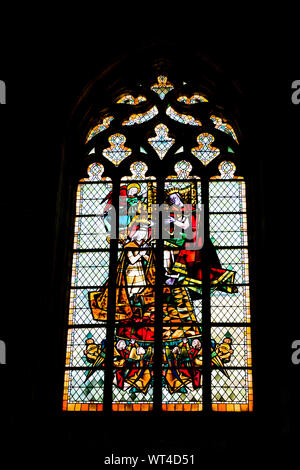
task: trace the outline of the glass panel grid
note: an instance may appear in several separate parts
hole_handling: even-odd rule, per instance
[[[111,197],[112,184],[100,179],[99,181],[92,183],[88,181],[79,184],[77,189],[76,210],[74,233],[74,249],[79,251],[74,251],[73,255],[71,284],[69,306],[69,316],[68,320],[69,326],[67,333],[66,369],[65,374],[63,410],[71,411],[103,411],[104,375],[106,328],[103,322],[95,321],[90,306],[90,296],[99,286],[104,285],[108,278],[109,260],[109,242],[103,221],[101,217]],[[102,248],[107,250],[96,251]]]
[[[214,323],[250,323],[250,301],[249,286],[241,285],[236,285],[238,291],[229,295],[226,293],[218,291],[214,291],[211,295],[211,321]]]
[[[249,284],[249,274],[248,255],[248,251],[245,247],[240,249],[218,249],[217,252],[218,257],[223,268],[236,273],[235,278],[235,282],[238,284]]]
[[[66,367],[70,367],[74,368],[79,367],[89,367],[95,362],[95,358],[97,358],[101,349],[101,345],[106,337],[106,328],[101,328],[69,328],[67,335],[67,344]],[[97,364],[98,367],[103,366],[103,361]]]
[[[103,252],[75,252],[73,256],[72,272],[72,276],[71,285],[76,287],[91,286],[89,287],[103,285],[108,279],[109,258],[109,254],[108,250]]]
[[[64,392],[64,398],[63,409],[70,411],[102,411],[103,407],[103,397],[104,375],[104,371],[100,370],[96,370],[89,380],[85,380],[89,371],[83,370],[70,369],[65,371]]]
[[[252,371],[249,369],[228,369],[229,378],[217,370],[212,370],[212,390],[211,394],[212,400],[212,411],[252,411],[253,407],[253,392]]]
[[[210,235],[214,245],[217,246],[247,246],[248,242],[247,231],[247,225],[246,214],[243,213],[237,214],[224,213],[220,214],[215,213],[210,215]]]
[[[211,387],[212,411],[252,411],[253,406],[251,332],[250,323],[250,304],[249,283],[247,222],[246,211],[246,197],[245,182],[241,180],[220,180],[209,181],[209,200],[210,212],[209,217],[210,235],[222,267],[235,272],[235,280],[236,290],[229,295],[222,292],[215,291],[211,293],[211,340],[215,343],[216,359],[212,358]],[[233,325],[240,322],[242,325]]]
[[[83,183],[78,185],[76,203],[76,215],[80,216],[91,215],[96,215],[101,216],[103,212],[103,208],[105,207],[105,200],[108,196],[112,189],[112,183],[96,182],[98,183]]]
[[[246,195],[245,182],[241,180],[217,180],[209,182],[209,195],[210,213],[215,212],[219,213],[228,212],[232,213],[235,212],[246,212]]]
[[[104,222],[101,216],[92,216],[90,217],[75,217],[75,222],[74,249],[80,250],[89,249],[91,246],[94,249],[105,249],[109,248],[109,240],[106,228],[105,227]]]
[[[250,327],[238,326],[213,326],[211,329],[211,336],[217,344],[216,349],[218,355],[224,367],[245,367],[249,368],[252,367],[251,342],[251,331]],[[213,367],[217,367],[217,365],[213,363]]]

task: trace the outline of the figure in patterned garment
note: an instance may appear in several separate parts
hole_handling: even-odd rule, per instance
[[[116,306],[115,317],[116,323],[114,363],[116,368],[114,382],[121,389],[129,389],[146,393],[151,381],[154,346],[155,294],[155,257],[151,237],[150,221],[140,213],[130,220],[127,230],[128,237],[122,240],[123,248],[118,261],[116,283]],[[201,388],[201,367],[202,361],[201,330],[194,312],[191,294],[201,298],[202,274],[201,240],[194,240],[194,250],[187,250],[185,238],[175,239],[172,235],[172,226],[170,226],[170,238],[167,242],[165,252],[171,253],[170,257],[164,255],[165,282],[162,288],[163,302],[163,360],[163,378],[170,393],[185,391],[186,387]],[[185,216],[180,189],[175,188],[166,195],[166,202],[172,204],[173,216],[167,223],[178,224],[183,228],[192,227],[192,233],[195,238],[197,221],[190,204],[189,219]],[[234,272],[222,269],[215,251],[212,246],[210,260],[210,274],[213,287],[228,292],[234,292]],[[89,292],[90,305],[94,320],[106,320],[108,305],[108,280],[107,283],[96,292]]]

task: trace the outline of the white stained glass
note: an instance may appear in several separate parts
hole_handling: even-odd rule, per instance
[[[214,246],[247,246],[247,230],[246,213],[235,214],[223,213],[221,214],[210,214],[210,237],[213,242]]]
[[[164,124],[160,124],[155,127],[156,137],[149,138],[148,140],[150,144],[154,149],[162,160],[164,156],[165,156],[169,149],[171,148],[175,141],[176,140],[168,136],[168,132],[169,132],[168,128]]]
[[[230,347],[232,351],[229,362],[223,362],[224,367],[252,367],[251,358],[251,350],[250,327],[214,326],[211,329],[211,336],[214,341],[218,344],[222,344],[223,340],[229,336],[231,340]]]
[[[207,165],[220,154],[220,150],[216,148],[211,145],[214,140],[215,140],[213,136],[207,133],[202,133],[197,137],[198,147],[195,147],[191,149],[192,154],[196,156],[205,166]]]
[[[102,341],[106,338],[106,328],[73,328],[68,330],[67,353],[70,352],[70,359],[66,361],[66,366],[73,367],[91,367],[91,363],[87,359],[84,353],[87,347],[86,341],[93,339],[96,345],[101,345]]]
[[[86,378],[88,371],[84,370],[70,370],[65,372],[69,379],[68,384],[68,403],[102,403],[103,401],[104,375],[104,371],[100,370],[96,370],[87,381]]]
[[[210,211],[211,212],[246,212],[246,204],[245,185],[244,181],[235,180],[231,181],[220,181],[216,180],[209,183]]]
[[[91,309],[89,303],[89,292],[94,292],[95,288],[88,289],[82,288],[84,289],[71,289],[70,292],[69,320],[69,325],[98,324],[99,326],[99,321],[94,320],[92,314]]]
[[[95,215],[102,216],[104,208],[106,204],[105,199],[112,190],[112,183],[87,183],[78,185],[76,207],[76,215],[81,216],[91,215]]]
[[[170,106],[169,106],[166,111],[166,113],[170,118],[179,122],[180,123],[195,126],[200,126],[202,125],[200,121],[195,119],[193,116],[189,115],[182,114],[178,113]]]
[[[156,115],[158,114],[158,110],[156,106],[155,105],[152,109],[147,112],[144,113],[134,114],[131,115],[128,120],[126,120],[121,124],[124,126],[128,126],[136,124],[141,124],[150,120]]]
[[[212,377],[211,381],[212,385],[211,391],[212,401],[214,403],[231,403],[248,404],[249,398],[250,387],[252,384],[252,376],[251,372],[246,369],[238,369],[236,370],[228,370],[229,376],[230,377],[226,377],[221,371],[217,370],[212,370]]]
[[[79,217],[75,219],[75,228],[74,245],[74,249],[100,249],[109,248],[109,243],[108,234],[101,216],[94,216],[92,217]]]
[[[245,284],[249,283],[248,257],[248,251],[245,247],[240,249],[238,248],[236,249],[217,249],[217,254],[219,258],[222,268],[228,270],[236,272],[235,281],[236,284]]]
[[[126,147],[125,146],[126,138],[124,135],[117,133],[118,134],[111,135],[108,140],[110,144],[110,147],[103,150],[102,154],[110,161],[117,167],[125,158],[131,154],[131,149]]]
[[[109,270],[109,252],[75,252],[73,256],[72,281],[72,286],[92,286],[96,287],[101,286],[105,283],[108,278]]]
[[[231,322],[238,323],[250,322],[250,300],[249,287],[238,285],[237,288],[237,292],[230,294],[223,292],[215,290],[211,295],[211,321],[214,323],[222,322],[223,323]]]
[[[202,388],[193,389],[192,382],[184,387],[186,391],[182,391],[170,393],[167,386],[163,387],[162,394],[162,403],[202,403]]]
[[[159,95],[160,99],[162,99],[163,100],[168,92],[172,90],[174,88],[172,84],[168,82],[168,78],[165,76],[161,76],[163,75],[157,77],[157,83],[152,86],[151,89],[153,91]]]

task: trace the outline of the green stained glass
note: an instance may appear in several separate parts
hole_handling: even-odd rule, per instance
[[[170,118],[174,120],[180,122],[178,123],[186,124],[194,126],[200,126],[202,125],[200,121],[195,119],[193,116],[189,115],[188,115],[177,113],[171,106],[167,108],[166,113]]]

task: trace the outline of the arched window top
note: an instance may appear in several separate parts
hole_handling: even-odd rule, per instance
[[[247,222],[246,183],[240,172],[240,134],[238,125],[207,81],[183,79],[179,73],[164,71],[140,78],[131,73],[124,83],[114,81],[106,94],[90,93],[94,100],[84,111],[75,140],[80,141],[74,153],[80,160],[80,174],[77,181],[74,243],[69,306],[66,365],[63,410],[100,411],[106,410],[139,412],[166,411],[251,411],[253,406],[250,298]],[[160,222],[155,217],[157,207],[168,212],[161,214],[162,227],[157,228]],[[168,233],[164,239],[156,233]]]
[[[85,144],[90,150],[96,143],[104,156],[117,167],[133,153],[126,147],[125,143],[132,130],[141,126],[152,134],[147,136],[147,132],[144,133],[144,141],[140,144],[139,152],[147,153],[146,147],[150,144],[160,159],[164,159],[170,149],[174,145],[176,140],[170,134],[180,134],[188,132],[188,136],[185,140],[184,152],[190,156],[194,155],[205,167],[221,154],[230,153],[234,155],[238,153],[238,131],[222,112],[221,108],[217,103],[213,103],[202,94],[195,90],[191,92],[191,86],[186,82],[177,85],[171,81],[167,75],[158,75],[155,80],[144,82],[133,81],[132,90],[127,87],[127,91],[120,94],[116,99],[112,99],[110,105],[98,119],[89,129],[85,137]],[[141,92],[136,92],[139,87]]]

